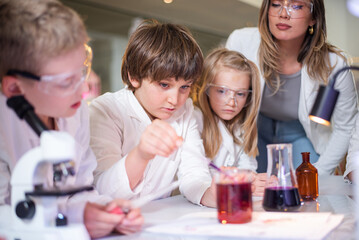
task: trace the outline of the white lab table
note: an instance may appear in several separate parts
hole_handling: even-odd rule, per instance
[[[308,212],[330,212],[336,214],[343,214],[344,218],[340,225],[325,238],[329,240],[346,239],[346,240],[355,239],[355,204],[353,198],[353,190],[355,186],[348,183],[345,183],[342,176],[326,176],[319,178],[319,196],[316,202],[305,202],[299,211]],[[162,234],[158,234],[146,232],[146,227],[170,222],[192,212],[213,212],[217,209],[195,205],[189,202],[181,195],[177,195],[169,198],[153,201],[142,208],[142,213],[145,219],[145,223],[142,232],[125,236],[116,235],[110,236],[102,239],[111,240],[117,239],[124,240],[163,240],[171,239],[175,240],[204,239],[233,239],[235,238],[214,237],[204,236],[200,237]],[[261,200],[254,200],[253,207],[253,211],[264,211],[261,205]]]

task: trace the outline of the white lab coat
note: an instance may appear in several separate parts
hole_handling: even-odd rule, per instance
[[[125,167],[125,163],[127,155],[139,142],[142,134],[151,121],[147,114],[134,95],[127,87],[117,92],[104,94],[93,101],[90,106],[90,114],[91,146],[97,158],[98,166],[95,172],[95,182],[99,192],[114,197],[119,197],[129,199],[133,199],[143,195],[147,195],[167,186],[172,182],[176,174],[180,182],[179,190],[187,199],[196,204],[200,204],[200,201],[204,193],[211,183],[211,178],[208,167],[208,163],[204,158],[204,150],[195,119],[192,117],[193,107],[191,99],[188,99],[184,105],[174,113],[172,117],[166,121],[174,128],[178,135],[183,137],[184,141],[183,145],[168,158],[157,156],[149,162],[144,172],[142,181],[135,189],[131,190]],[[162,196],[168,197],[169,193]]]
[[[215,165],[219,167],[224,166],[233,166],[237,167],[241,169],[248,169],[256,173],[257,166],[257,162],[255,158],[247,155],[244,151],[242,147],[235,143],[232,136],[222,121],[218,121],[218,125],[222,138],[222,143],[218,152],[216,156],[212,160]],[[203,130],[203,116],[202,112],[199,108],[195,108],[194,115],[198,123],[198,128],[201,133]],[[239,128],[235,131],[239,135],[240,130]]]
[[[6,97],[0,93],[0,187],[0,226],[9,224],[10,214],[11,195],[10,178],[15,166],[23,154],[32,149],[40,145],[40,139],[24,120],[20,120],[12,109],[8,108],[6,104]],[[84,101],[75,116],[66,119],[62,118],[56,120],[60,131],[65,131],[74,137],[77,145],[76,147],[78,156],[75,160],[75,164],[76,173],[75,177],[68,179],[68,183],[73,186],[93,185],[93,171],[96,166],[96,160],[94,155],[89,146],[89,133],[88,110],[87,105]],[[86,201],[93,201],[99,203],[106,203],[112,199],[106,196],[101,196],[95,191],[92,192],[78,193],[66,201],[64,206],[60,206],[60,210],[68,217],[69,222],[83,222],[83,212]],[[52,185],[52,180],[48,178],[48,183]]]
[[[339,90],[340,92],[331,121],[332,125],[329,127],[312,122],[308,117],[316,98],[318,89],[320,85],[318,81],[310,78],[307,71],[307,66],[303,66],[301,72],[301,82],[298,115],[300,121],[308,137],[313,145],[315,150],[320,156],[318,162],[314,164],[318,170],[319,174],[333,174],[334,170],[338,165],[345,155],[348,149],[349,142],[357,113],[357,96],[353,78],[351,73],[347,71],[341,74],[337,79],[335,85],[335,89]],[[260,43],[260,35],[257,28],[244,28],[232,32],[227,41],[226,48],[240,52],[259,66],[258,55],[258,51]],[[336,65],[330,77],[346,64],[344,60],[334,53],[329,54],[331,64]],[[264,89],[265,80],[261,76],[261,89]]]
[[[343,175],[344,178],[347,178],[347,175],[351,172],[355,170],[358,171],[359,169],[359,115],[356,119],[356,124],[354,129],[353,130],[352,136],[350,140],[349,148],[348,153],[346,164],[346,169]],[[355,183],[358,184],[359,184],[359,183]]]

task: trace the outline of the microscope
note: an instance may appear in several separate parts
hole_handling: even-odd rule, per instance
[[[40,146],[33,149],[25,153],[20,159],[14,169],[11,179],[11,213],[12,229],[9,229],[9,240],[46,239],[53,239],[60,240],[67,239],[86,240],[90,239],[88,232],[83,224],[69,224],[65,215],[59,212],[59,206],[61,202],[65,202],[67,197],[80,192],[93,190],[93,186],[87,186],[76,188],[69,188],[66,183],[67,179],[75,176],[75,166],[73,160],[75,156],[75,140],[67,132],[50,131],[36,115],[33,108],[23,96],[17,96],[8,99],[7,105],[14,110],[20,119],[24,119],[32,128],[40,138]]]

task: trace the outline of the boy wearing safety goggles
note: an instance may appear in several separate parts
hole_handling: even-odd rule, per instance
[[[4,214],[10,214],[10,178],[15,166],[22,155],[40,144],[40,140],[33,130],[24,122],[19,119],[13,111],[6,106],[6,99],[18,95],[23,95],[33,106],[36,113],[49,129],[54,130],[65,131],[74,137],[77,145],[76,172],[74,186],[91,185],[93,182],[93,171],[96,167],[96,160],[89,146],[88,112],[86,103],[82,102],[82,94],[89,90],[85,82],[91,70],[92,53],[90,47],[86,45],[88,38],[84,25],[77,13],[55,0],[38,0],[30,1],[13,0],[0,2],[0,21],[3,25],[0,29],[0,75],[2,90],[0,94],[0,206],[1,217],[0,227],[7,227],[6,222],[11,217]],[[129,233],[139,230],[142,224],[143,219],[138,210],[133,210],[128,214],[115,214],[109,213],[118,206],[129,203],[103,196],[94,191],[75,195],[68,199],[65,208],[61,210],[66,214],[70,222],[79,222],[83,221],[91,237],[102,237],[114,231]]]

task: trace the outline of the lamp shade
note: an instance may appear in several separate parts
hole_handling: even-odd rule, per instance
[[[309,117],[312,121],[325,125],[329,126],[332,113],[333,113],[336,102],[339,95],[339,91],[335,90],[334,87],[337,78],[339,74],[345,71],[352,70],[359,70],[359,66],[347,66],[340,69],[336,72],[331,80],[327,86],[323,85],[319,87],[318,95],[311,111]]]
[[[323,86],[320,86],[316,100],[310,113],[309,117],[312,121],[325,125],[329,126],[330,124],[330,119],[332,114],[335,107],[336,102],[339,95],[339,91],[336,90],[330,86],[325,87],[327,86],[321,85]]]

